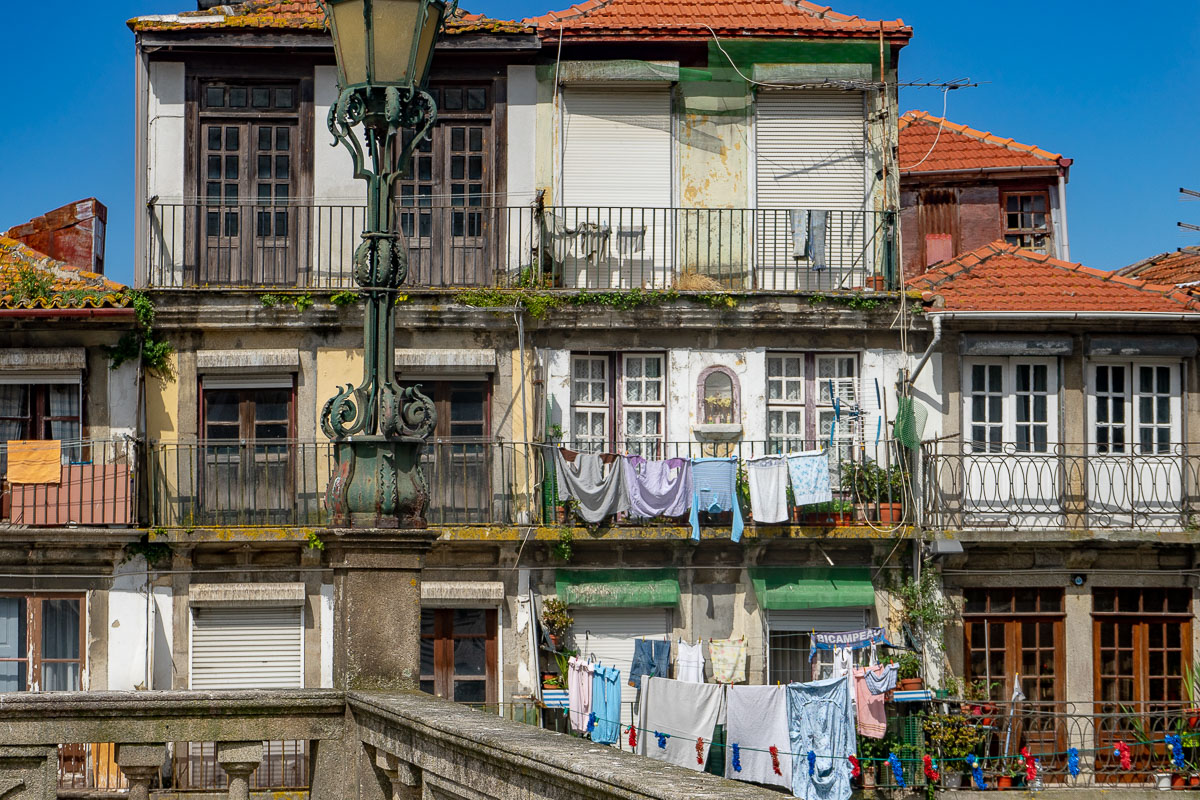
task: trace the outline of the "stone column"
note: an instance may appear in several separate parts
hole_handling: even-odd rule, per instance
[[[154,777],[158,775],[164,763],[166,754],[164,745],[159,744],[149,745],[129,745],[117,744],[116,749],[116,760],[129,785],[128,800],[149,800],[149,786]]]
[[[324,537],[334,575],[334,688],[384,691],[416,688],[419,681],[421,576],[424,558],[438,534],[420,530],[361,529],[329,529]]]
[[[418,767],[389,753],[377,751],[375,763],[377,768],[384,773],[391,783],[392,793],[389,800],[420,800],[422,794],[420,772]]]
[[[263,748],[261,740],[254,742],[223,742],[217,744],[217,762],[229,777],[229,782],[227,796],[229,800],[249,800],[249,777],[262,762]]]

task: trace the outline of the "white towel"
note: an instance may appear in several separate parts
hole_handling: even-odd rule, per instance
[[[568,685],[569,720],[572,728],[577,732],[583,733],[587,731],[587,722],[592,709],[592,692],[594,672],[594,666],[573,656],[569,660]]]
[[[766,456],[746,461],[752,515],[755,522],[767,524],[785,522],[788,518],[787,490],[789,475],[785,456]]]
[[[707,759],[715,728],[724,710],[724,687],[714,684],[695,683],[644,676],[642,681],[637,754],[702,772]],[[660,748],[655,732],[665,734],[664,747]],[[701,750],[697,753],[697,738],[702,739]]]
[[[754,686],[734,685],[727,688],[726,777],[756,783],[782,786],[790,791],[791,785],[792,761],[788,723],[787,688],[783,686]],[[775,773],[770,752],[772,746],[778,747],[780,774]],[[733,744],[738,744],[740,772],[733,768]]]

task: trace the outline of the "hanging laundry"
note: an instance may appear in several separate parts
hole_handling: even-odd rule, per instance
[[[809,214],[807,210],[801,209],[791,209],[789,214],[792,242],[792,258],[797,259],[807,258],[808,254],[809,220]]]
[[[638,518],[671,517],[682,516],[687,510],[692,499],[693,490],[691,461],[682,457],[663,460],[648,460],[639,456],[625,456],[624,476],[630,516]]]
[[[600,744],[614,744],[618,740],[621,709],[620,673],[617,668],[598,665],[594,668],[591,711],[597,717],[591,736],[592,741]]]
[[[670,642],[665,640],[647,641],[643,639],[635,642],[634,652],[628,684],[634,687],[639,686],[642,676],[660,677],[665,678],[669,677],[670,650]]]
[[[828,210],[811,210],[809,218],[809,235],[808,239],[810,263],[810,268],[817,271],[826,269],[826,235],[828,219]]]
[[[827,451],[820,450],[789,454],[787,458],[795,504],[799,506],[819,503],[832,502],[832,496]]]
[[[588,717],[592,710],[593,667],[584,660],[571,656],[568,661],[568,698],[569,720],[572,729],[580,733],[587,732]]]
[[[739,748],[741,771],[735,771],[730,762],[732,747],[726,751],[727,764],[725,776],[756,783],[782,786],[790,790],[792,786],[792,763],[789,757],[779,758],[780,773],[776,773],[770,751],[772,746],[784,751],[790,750],[787,692],[787,686],[728,686],[726,698],[726,741]]]
[[[736,488],[737,457],[727,458],[701,458],[692,460],[693,497],[691,507],[690,523],[692,528],[692,539],[698,541],[700,537],[699,522],[699,512],[719,513],[729,511],[733,512],[731,537],[734,542],[739,542],[743,531],[743,521]]]
[[[834,657],[832,671],[830,676],[835,678],[842,677],[848,674],[853,666],[853,650],[848,647],[836,646],[833,651]]]
[[[577,514],[588,523],[598,523],[606,517],[628,511],[629,505],[622,474],[625,460],[621,457],[590,453],[579,453],[560,448],[554,450],[558,481],[558,498],[560,502],[573,499],[578,503]]]
[[[853,671],[857,728],[859,734],[869,738],[882,739],[886,734],[885,694],[873,693],[870,688],[867,677],[872,670],[856,667]]]
[[[698,771],[703,770],[717,725],[724,712],[724,687],[712,684],[693,683],[660,678],[645,677],[642,682],[639,726],[643,732],[658,732],[666,735],[665,746],[660,748],[655,737],[644,733],[639,739],[638,754]],[[698,752],[697,739],[702,740]]]
[[[716,683],[726,684],[743,683],[746,679],[746,645],[744,636],[739,639],[710,640],[710,658],[713,668],[713,676]]]
[[[703,683],[705,679],[704,665],[705,661],[701,643],[691,644],[678,640],[678,654],[676,660],[676,679],[689,682]]]
[[[788,482],[788,468],[785,456],[776,455],[752,459],[746,462],[752,515],[755,522],[767,524],[785,522],[788,518],[787,488]]]
[[[851,794],[849,757],[856,749],[854,717],[851,699],[850,677],[846,677],[788,685],[788,719],[792,757],[792,790],[794,795],[809,800],[849,800]],[[816,755],[811,776],[807,757],[810,751]]]
[[[892,664],[880,665],[866,670],[865,677],[866,684],[871,694],[882,695],[896,687],[898,676],[898,664]]]

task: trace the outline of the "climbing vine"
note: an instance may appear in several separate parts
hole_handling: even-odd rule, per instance
[[[674,289],[650,290],[636,288],[631,290],[615,291],[562,293],[529,289],[471,289],[457,293],[458,303],[478,308],[505,308],[520,307],[536,319],[542,318],[555,308],[570,307],[596,307],[624,311],[657,306],[681,300],[702,304],[714,309],[734,309],[742,295],[721,292],[682,293]]]
[[[169,543],[152,541],[152,537],[165,536],[165,528],[156,528],[153,533],[143,534],[139,541],[131,543],[125,545],[123,558],[121,563],[125,563],[139,556],[144,558],[148,566],[152,568],[164,563],[169,563],[172,553]]]
[[[114,346],[103,346],[103,350],[109,358],[111,369],[115,369],[126,362],[140,358],[142,366],[148,372],[168,380],[173,379],[174,375],[170,359],[175,350],[171,344],[154,330],[155,308],[149,296],[137,290],[125,289],[123,296],[134,310],[136,326],[134,330],[125,332]]]
[[[260,304],[265,308],[272,308],[281,305],[290,305],[298,311],[302,313],[314,305],[314,301],[310,293],[306,293],[289,295],[265,293],[259,295]]]

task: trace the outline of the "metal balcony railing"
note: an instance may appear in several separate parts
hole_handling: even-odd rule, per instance
[[[480,205],[400,206],[395,226],[405,237],[410,262],[409,287],[538,287],[550,289],[649,289],[830,292],[896,288],[895,213],[864,211],[800,211],[792,209],[487,206]],[[193,202],[149,206],[148,283],[155,288],[229,286],[355,289],[351,264],[366,218],[364,206],[321,204],[209,204]]]
[[[923,449],[926,526],[943,530],[1004,527],[1026,530],[1097,529],[1143,529],[1178,530],[1193,529],[1200,520],[1200,447],[1184,444],[1145,447],[1141,445],[978,443],[953,439],[926,443]]]
[[[46,457],[56,463],[43,465],[44,478],[33,482],[13,470],[8,457],[8,444],[0,441],[0,524],[35,527],[131,525],[135,523],[139,443],[131,439],[108,440],[85,439],[57,442],[57,448],[45,451]]]
[[[321,526],[328,522],[323,500],[325,488],[336,467],[333,448],[328,440],[262,440],[253,441],[221,440],[152,443],[149,448],[152,525],[168,527],[196,527],[226,525],[253,527]],[[530,522],[528,491],[521,492],[530,447],[492,440],[455,438],[429,440],[420,459],[431,494],[426,517],[431,525],[451,525]]]

